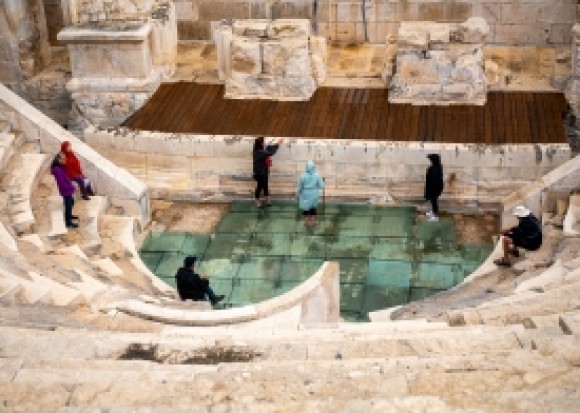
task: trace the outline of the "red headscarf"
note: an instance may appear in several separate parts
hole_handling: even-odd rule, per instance
[[[69,141],[63,141],[61,145],[61,151],[64,155],[66,159],[65,170],[69,178],[73,179],[80,176],[84,176],[78,159],[73,152],[71,148],[71,145]]]

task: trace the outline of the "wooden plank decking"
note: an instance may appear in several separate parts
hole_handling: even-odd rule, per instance
[[[254,135],[369,140],[499,144],[508,143],[566,143],[562,117],[567,105],[563,93],[513,92],[489,92],[486,106],[414,106],[406,104],[388,104],[386,89],[350,89],[320,88],[308,102],[277,102],[262,100],[232,100],[223,98],[223,86],[189,83],[163,84],[148,103],[127,122],[126,126],[136,129],[180,133]]]

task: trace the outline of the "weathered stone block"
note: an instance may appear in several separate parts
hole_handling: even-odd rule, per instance
[[[264,37],[268,36],[268,30],[269,20],[236,20],[233,24],[233,32],[234,36],[249,37]]]
[[[231,68],[233,74],[244,74],[257,75],[262,73],[261,54],[261,43],[253,39],[233,37],[231,44],[231,58],[232,64]]]
[[[428,49],[429,39],[429,31],[425,29],[423,22],[415,22],[411,23],[405,22],[401,24],[398,36],[398,45],[400,50],[418,50],[420,51]]]
[[[287,38],[307,38],[310,34],[310,22],[306,20],[289,19],[291,20],[278,19],[270,22],[267,28],[267,36],[272,39]]]

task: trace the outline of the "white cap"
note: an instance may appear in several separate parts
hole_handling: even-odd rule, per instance
[[[513,215],[517,217],[522,218],[527,216],[531,213],[529,209],[522,205],[518,206],[516,206],[513,210]]]

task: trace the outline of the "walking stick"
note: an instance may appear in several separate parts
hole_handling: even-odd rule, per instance
[[[325,215],[325,178],[323,177],[322,179],[324,184],[323,189],[323,194],[322,211],[322,215]]]

